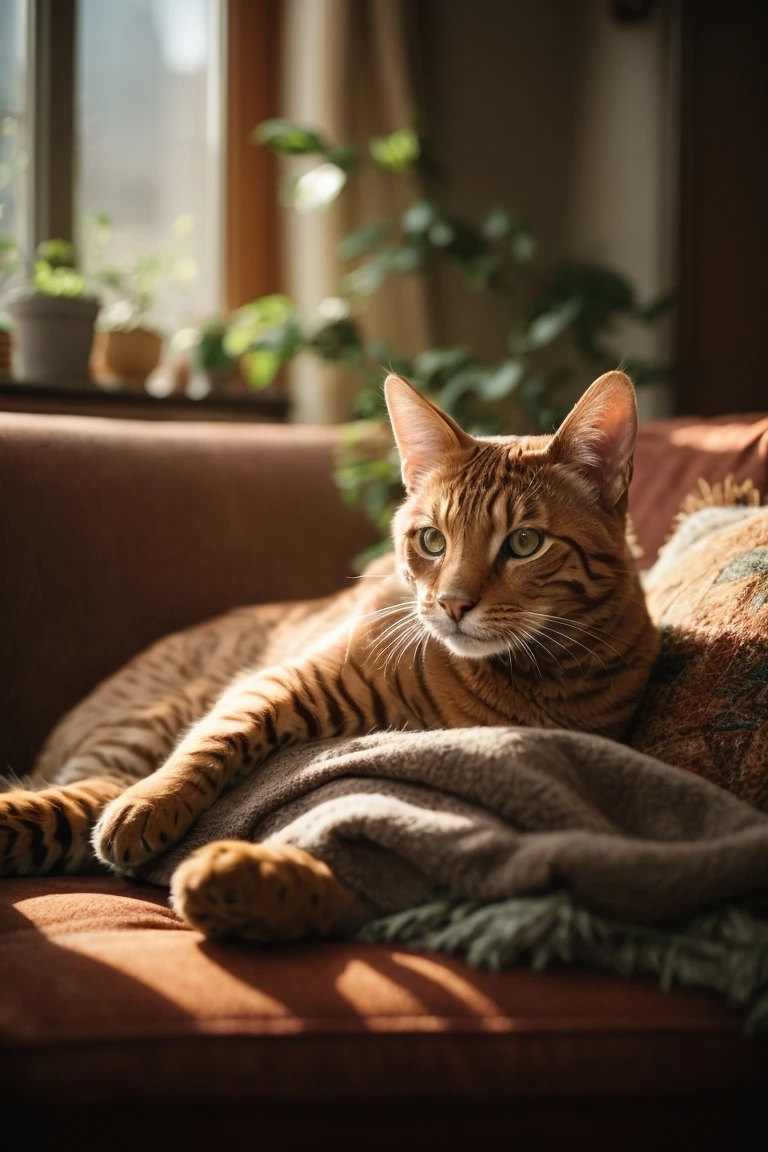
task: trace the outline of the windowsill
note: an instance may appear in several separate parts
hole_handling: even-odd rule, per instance
[[[0,378],[0,411],[101,416],[128,419],[201,421],[228,421],[283,422],[287,419],[290,405],[287,397],[275,393],[237,396],[213,395],[197,400],[182,396],[156,398],[147,393],[114,388],[106,389],[88,381],[67,388]]]

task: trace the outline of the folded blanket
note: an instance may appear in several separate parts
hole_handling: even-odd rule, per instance
[[[664,764],[613,741],[580,733],[550,730],[478,728],[414,733],[392,732],[302,746],[282,752],[205,814],[182,843],[143,871],[148,881],[167,885],[176,866],[195,848],[216,838],[293,843],[325,861],[358,898],[343,928],[350,934],[466,953],[473,962],[496,966],[518,961],[523,951],[534,964],[551,955],[687,979],[673,965],[687,936],[694,962],[691,981],[719,987],[743,1001],[768,982],[768,930],[746,912],[739,913],[740,985],[732,970],[735,956],[731,909],[723,922],[699,918],[692,929],[684,921],[708,910],[768,894],[768,816],[692,774]]]

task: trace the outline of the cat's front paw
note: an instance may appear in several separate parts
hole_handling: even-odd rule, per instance
[[[182,838],[196,819],[197,814],[186,800],[176,793],[163,793],[147,786],[147,781],[130,788],[106,807],[93,832],[93,845],[97,855],[104,862],[120,871],[134,868],[159,856]]]
[[[176,869],[171,882],[171,906],[188,925],[213,938],[231,937],[264,942],[286,941],[329,931],[353,897],[325,864],[295,846],[256,844],[237,841],[218,841],[197,849]]]

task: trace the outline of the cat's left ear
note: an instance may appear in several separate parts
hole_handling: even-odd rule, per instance
[[[637,435],[637,411],[634,387],[629,377],[619,371],[612,371],[598,378],[582,396],[554,436],[549,448],[550,458],[574,466],[597,488],[602,506],[611,510],[626,491],[631,480],[633,456]]]
[[[474,439],[463,431],[455,421],[424,397],[403,377],[391,373],[384,382],[385,397],[400,458],[403,482],[409,492],[415,491],[427,475],[441,465],[448,454],[455,450],[472,446]]]

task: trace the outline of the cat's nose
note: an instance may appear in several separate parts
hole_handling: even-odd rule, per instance
[[[472,601],[461,596],[461,594],[455,595],[448,593],[442,593],[437,596],[437,601],[446,613],[457,623],[463,618],[463,616],[473,608],[477,601]]]

